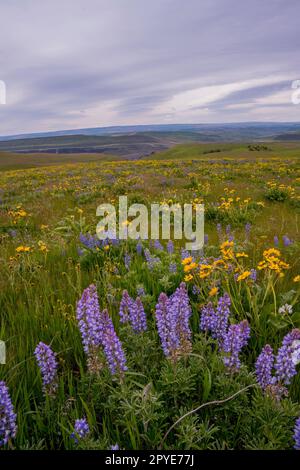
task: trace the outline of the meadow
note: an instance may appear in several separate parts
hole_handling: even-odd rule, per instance
[[[123,160],[107,156],[77,156],[59,164],[60,155],[54,155],[51,164],[45,164],[47,156],[15,155],[11,161],[8,154],[0,156],[0,340],[5,341],[7,353],[6,364],[0,364],[0,447],[4,449],[268,449],[292,449],[300,446],[300,376],[298,372],[300,356],[300,143],[248,145],[210,144],[181,145],[139,160]],[[102,244],[95,236],[97,222],[96,209],[101,202],[116,204],[119,195],[128,195],[129,204],[136,202],[146,204],[205,203],[205,246],[201,253],[186,253],[183,244],[164,241],[122,241],[106,239]]]

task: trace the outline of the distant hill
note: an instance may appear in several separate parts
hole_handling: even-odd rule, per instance
[[[170,148],[180,143],[198,143],[239,142],[246,143],[275,141],[300,140],[300,123],[251,123],[215,124],[174,124],[130,126],[119,126],[71,130],[11,136],[0,137],[0,151],[7,151],[17,153],[48,153],[63,154],[90,153],[108,154],[130,158],[141,158]]]

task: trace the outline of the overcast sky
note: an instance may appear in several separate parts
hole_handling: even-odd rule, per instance
[[[300,0],[292,0],[162,0],[0,0],[0,79],[6,83],[7,105],[0,104],[0,135],[41,131],[128,124],[183,123],[257,121],[300,121],[300,106],[291,103],[291,82],[300,78]]]

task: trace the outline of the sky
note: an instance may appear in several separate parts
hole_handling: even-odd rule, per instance
[[[253,0],[246,2],[239,0],[26,0],[0,0],[0,110],[0,135],[120,125],[187,123],[209,123],[255,121],[300,121],[300,106],[292,103],[292,82],[300,79],[300,36],[299,32],[300,0]],[[4,82],[6,89],[6,104],[1,104],[1,89],[3,96]]]

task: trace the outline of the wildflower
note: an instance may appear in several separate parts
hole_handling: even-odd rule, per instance
[[[146,260],[148,266],[151,271],[152,271],[156,264],[160,262],[160,260],[158,257],[154,256],[152,256],[148,248],[144,249],[144,253]]]
[[[279,241],[278,236],[275,235],[274,238],[274,245],[277,246],[279,245]]]
[[[121,298],[119,313],[120,317],[120,321],[121,323],[125,323],[128,322],[129,318],[129,310],[134,301],[129,295],[127,290],[124,290],[122,296],[122,300]]]
[[[282,306],[278,309],[278,313],[282,315],[286,315],[284,314],[291,315],[293,313],[293,309],[292,305],[286,304]]]
[[[80,332],[81,333],[84,350],[88,358],[88,369],[92,372],[97,372],[101,369],[102,365],[98,357],[98,353],[101,345],[103,333],[103,327],[101,319],[101,315],[97,293],[96,286],[92,284],[84,290],[81,298],[77,304],[77,313],[76,315]]]
[[[294,449],[299,450],[300,450],[300,416],[296,421],[295,427],[294,429],[294,433],[293,437],[295,442]]]
[[[120,450],[119,446],[116,442],[116,444],[110,446],[110,450]]]
[[[159,240],[155,240],[154,243],[154,248],[160,251],[163,251],[164,248],[163,247]]]
[[[230,325],[227,333],[224,337],[222,348],[226,355],[223,359],[225,364],[230,370],[235,371],[239,369],[241,364],[239,358],[239,354],[241,350],[247,343],[250,336],[250,328],[247,320],[245,320],[238,324]]]
[[[39,249],[42,253],[43,252],[47,253],[49,251],[46,244],[42,241],[39,241],[38,243]]]
[[[218,289],[217,287],[213,287],[209,292],[209,296],[213,296],[217,294],[218,294]]]
[[[255,282],[257,278],[257,271],[255,269],[251,269],[250,272],[251,272],[250,276],[249,276],[251,280]]]
[[[86,418],[81,418],[83,419],[77,419],[75,422],[74,428],[74,432],[71,434],[71,438],[74,439],[75,443],[78,443],[80,439],[81,440],[86,438],[90,432],[90,429],[88,424]]]
[[[26,253],[31,251],[31,247],[29,246],[18,246],[16,249],[16,251],[17,253],[26,252]]]
[[[43,390],[46,395],[54,395],[56,391],[57,387],[57,363],[55,355],[50,346],[42,342],[40,342],[37,346],[34,352],[42,377],[43,385]]]
[[[207,234],[205,234],[204,237],[204,244],[207,245],[209,240],[209,238]]]
[[[210,275],[213,269],[213,267],[212,265],[204,264],[200,264],[199,269],[199,277],[202,279],[204,279]]]
[[[245,271],[237,277],[237,281],[239,282],[248,278],[251,274],[251,272],[249,271]]]
[[[190,256],[188,257],[187,257],[183,259],[182,260],[181,262],[183,266],[189,265],[193,260],[194,259]]]
[[[174,252],[174,244],[172,240],[169,240],[167,244],[167,250],[168,254],[173,254]]]
[[[300,282],[300,275],[298,275],[293,278],[293,282],[298,283],[296,282]]]
[[[175,274],[177,271],[177,264],[175,262],[171,262],[173,263],[170,263],[169,268],[169,272],[173,274]]]
[[[136,301],[131,303],[129,307],[129,316],[131,325],[134,332],[139,333],[147,330],[146,316],[143,305],[141,300],[138,296],[136,300]]]
[[[285,235],[283,237],[283,242],[285,247],[286,247],[290,246],[293,242]]]
[[[193,279],[193,275],[189,274],[185,276],[184,279],[185,282],[189,282]]]
[[[230,309],[231,301],[229,295],[225,293],[224,296],[219,299],[216,312],[211,302],[206,306],[202,308],[200,325],[200,329],[204,331],[210,331],[213,338],[218,340],[219,345],[221,348],[226,334],[227,333],[228,321],[230,313]]]
[[[281,348],[279,350],[276,359],[275,367],[277,380],[285,385],[289,385],[293,376],[297,373],[296,369],[296,365],[300,362],[300,329],[294,329],[284,337]]]
[[[139,241],[136,246],[136,248],[137,254],[141,255],[143,250],[143,247],[141,241]]]
[[[101,245],[101,241],[96,237],[98,236],[93,236],[89,233],[83,234],[84,233],[80,233],[79,238],[80,242],[87,248],[92,250],[95,249]]]
[[[125,354],[124,353],[121,342],[116,334],[112,320],[109,315],[107,310],[102,311],[103,327],[103,331],[102,342],[104,351],[108,364],[110,371],[112,375],[119,373],[121,377],[123,376],[125,371],[127,370]]]
[[[161,293],[158,299],[158,303],[157,303],[155,312],[156,322],[157,328],[161,343],[165,356],[169,356],[169,343],[168,339],[169,333],[169,318],[168,301],[168,297],[165,293]]]
[[[271,346],[267,344],[262,350],[260,354],[257,359],[255,366],[256,374],[257,381],[263,390],[266,390],[270,385],[274,384],[274,379],[272,376],[272,371],[274,364],[275,358]]]
[[[251,228],[251,224],[249,223],[248,222],[245,226],[245,228],[246,240],[250,240],[249,239]]]
[[[131,257],[127,252],[124,257],[124,261],[125,267],[128,271],[130,269],[131,259]]]
[[[15,438],[17,430],[16,419],[16,415],[14,412],[14,408],[10,397],[8,388],[4,381],[0,381],[0,447],[7,444],[10,439]]]
[[[240,253],[236,253],[236,258],[247,258],[249,257],[246,253],[242,252]]]
[[[177,356],[188,352],[191,347],[191,331],[189,325],[189,320],[191,313],[191,308],[189,304],[189,299],[185,284],[181,283],[178,289],[169,298],[163,293],[160,294],[155,314],[157,327],[164,353],[167,357],[171,357],[172,360],[176,360]]]
[[[193,262],[189,264],[184,266],[184,272],[188,272],[196,268],[197,267],[197,263]]]

